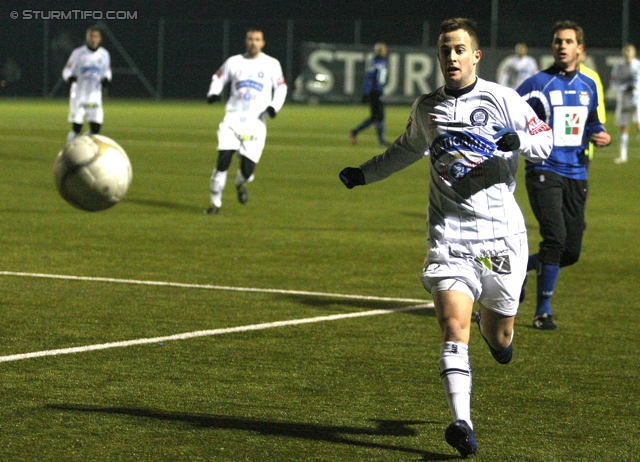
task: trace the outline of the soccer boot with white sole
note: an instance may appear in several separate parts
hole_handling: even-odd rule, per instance
[[[543,315],[535,316],[533,322],[533,328],[541,330],[557,330],[558,328],[553,321],[553,315]]]

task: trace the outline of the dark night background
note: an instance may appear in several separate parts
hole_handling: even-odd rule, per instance
[[[439,22],[453,16],[471,17],[478,22],[482,50],[490,47],[511,48],[517,41],[525,41],[532,47],[548,48],[550,43],[549,30],[558,19],[576,20],[584,29],[588,48],[609,48],[617,55],[624,39],[636,44],[640,42],[640,0],[526,1],[522,0],[430,1],[394,1],[378,0],[364,1],[238,0],[191,2],[168,1],[109,1],[97,2],[65,1],[22,1],[10,0],[0,3],[0,65],[5,72],[8,59],[19,66],[21,77],[0,91],[7,96],[40,96],[44,94],[64,97],[65,89],[56,86],[62,68],[72,48],[83,44],[85,29],[96,21],[78,19],[45,21],[41,19],[11,19],[10,12],[87,10],[136,12],[136,19],[105,21],[110,30],[153,87],[161,70],[162,94],[169,97],[198,97],[205,92],[212,74],[227,55],[242,52],[244,33],[249,26],[257,26],[264,30],[267,44],[264,51],[280,60],[289,81],[301,71],[300,55],[302,42],[349,43],[371,44],[382,39],[391,46],[435,46]],[[140,79],[125,75],[113,92],[123,96],[151,96]],[[103,43],[111,53],[114,68],[129,66],[125,58],[115,50],[111,38],[105,35]],[[163,39],[161,65],[158,50],[160,29]],[[624,6],[628,7],[628,29],[623,24]],[[497,21],[492,25],[492,5],[497,5]]]

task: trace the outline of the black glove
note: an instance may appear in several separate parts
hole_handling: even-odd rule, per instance
[[[216,94],[212,94],[212,95],[207,96],[207,101],[209,104],[220,101],[221,100],[221,96]]]
[[[511,128],[505,128],[498,126],[494,126],[493,128],[498,131],[492,136],[496,140],[496,145],[498,150],[506,152],[514,151],[518,149],[521,145],[519,137],[515,130]]]
[[[106,78],[104,78],[101,80],[101,84],[103,88],[105,88],[109,87],[111,82]]]
[[[347,167],[340,172],[339,177],[342,182],[348,189],[352,189],[353,187],[366,184],[363,172],[360,168]]]
[[[277,114],[275,110],[272,106],[268,106],[265,111],[268,115],[272,119],[276,117]]]
[[[73,76],[70,76],[67,81],[70,85],[71,84],[75,82],[77,82],[77,77]]]

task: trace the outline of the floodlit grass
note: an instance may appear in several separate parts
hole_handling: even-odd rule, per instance
[[[347,191],[338,180],[337,173],[378,153],[373,129],[361,134],[357,147],[349,145],[345,132],[368,114],[365,106],[286,106],[269,125],[269,139],[246,205],[238,205],[232,183],[238,161],[234,160],[220,215],[207,217],[209,177],[215,161],[216,129],[224,107],[193,102],[106,101],[104,133],[128,150],[135,176],[126,200],[105,212],[89,213],[72,208],[58,196],[52,180],[52,164],[68,133],[67,101],[5,100],[0,102],[0,243],[0,271],[180,283],[185,287],[0,275],[0,356],[173,335],[190,332],[408,306],[410,302],[350,299],[339,294],[429,300],[419,281],[425,246],[425,223],[428,163],[420,162],[379,184]],[[444,441],[442,432],[451,419],[438,374],[439,333],[432,311],[427,309],[20,360],[0,363],[3,391],[0,397],[0,460],[378,461],[445,460],[458,456]],[[613,145],[598,152],[592,164],[585,239],[581,262],[562,271],[553,301],[558,332],[539,332],[529,328],[534,308],[534,277],[528,282],[528,297],[518,313],[514,360],[506,367],[494,362],[477,332],[473,332],[470,351],[474,375],[473,415],[479,447],[478,461],[637,461],[638,417],[640,254],[637,235],[640,228],[640,148],[632,140],[628,165],[613,165],[618,146]],[[410,108],[389,106],[386,120],[389,139],[402,133]],[[527,219],[532,250],[540,241],[520,172],[517,195]],[[279,293],[214,290],[207,286],[283,290]]]

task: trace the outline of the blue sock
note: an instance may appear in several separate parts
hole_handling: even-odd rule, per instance
[[[385,142],[385,125],[384,121],[379,121],[375,123],[378,137],[378,141],[380,144],[384,142]]]
[[[542,265],[541,269],[537,276],[537,303],[535,316],[546,315],[552,315],[550,302],[559,273],[560,267],[555,265]]]

